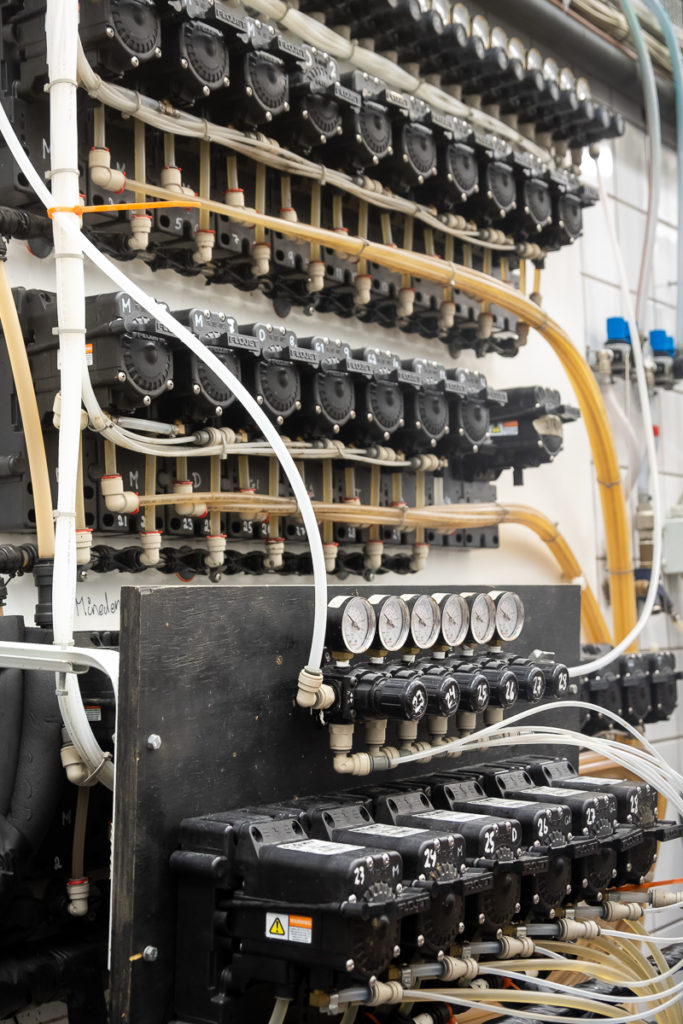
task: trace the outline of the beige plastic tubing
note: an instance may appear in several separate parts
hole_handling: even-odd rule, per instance
[[[49,476],[41,423],[25,345],[4,262],[0,262],[0,318],[13,376],[26,444],[36,520],[37,547],[40,558],[52,558],[54,554],[54,534],[53,509]]]
[[[356,258],[371,261],[402,274],[408,274],[456,288],[482,301],[494,302],[540,333],[551,346],[562,364],[576,394],[590,441],[602,507],[605,530],[615,639],[620,640],[634,627],[637,618],[634,577],[627,512],[614,440],[600,390],[588,365],[563,329],[532,301],[512,287],[473,269],[435,258],[298,222],[292,222],[262,214],[250,209],[229,207],[217,201],[202,199],[201,203],[205,208],[239,222],[278,232],[290,237],[314,242]],[[144,182],[128,181],[128,187],[156,198],[169,199],[178,198],[172,192]]]
[[[527,506],[492,503],[433,506],[416,508],[355,505],[313,501],[313,507],[318,523],[343,521],[363,526],[386,525],[409,531],[416,528],[431,528],[443,533],[451,533],[458,529],[474,528],[504,524],[516,524],[528,528],[545,543],[557,562],[565,579],[583,578],[580,566],[567,542],[547,516]],[[266,495],[231,492],[195,492],[192,500],[202,504],[212,511],[223,511],[254,516],[290,516],[298,513],[296,500]],[[593,643],[608,642],[609,631],[591,588],[584,582],[582,591],[581,618],[586,640]],[[171,505],[177,503],[177,494],[140,495],[139,500],[142,507],[153,499],[157,505]]]

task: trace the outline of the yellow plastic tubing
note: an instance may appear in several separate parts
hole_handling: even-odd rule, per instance
[[[340,507],[339,503],[313,502],[317,522],[352,521],[364,524],[391,525],[401,529],[430,528],[446,533],[462,528],[474,528],[508,523],[526,527],[544,541],[567,579],[582,578],[581,567],[565,539],[547,516],[527,506],[492,503],[434,506],[417,508],[352,505]],[[196,492],[192,499],[207,505],[208,509],[248,514],[290,515],[298,513],[295,500],[266,495],[225,492]],[[581,616],[585,639],[596,644],[609,639],[609,631],[591,588],[584,582],[582,591]],[[177,503],[177,495],[171,494],[141,495],[139,499],[141,507],[153,499],[157,505],[168,505]]]
[[[446,261],[298,222],[290,222],[245,208],[234,208],[215,201],[203,199],[199,202],[208,209],[236,221],[279,232],[289,237],[317,242],[324,246],[356,258],[371,260],[399,273],[409,274],[459,289],[479,300],[495,302],[541,334],[555,351],[567,374],[577,397],[590,441],[603,511],[615,635],[617,641],[625,636],[636,624],[636,597],[627,514],[615,444],[601,394],[590,369],[565,332],[538,306],[512,287],[475,270]],[[174,199],[174,194],[160,187],[130,180],[127,185],[135,191],[144,190],[150,196],[166,199]]]
[[[24,340],[16,308],[7,276],[4,262],[0,262],[0,319],[11,366],[25,438],[33,496],[36,520],[37,545],[39,554],[42,558],[52,558],[54,554],[54,536],[53,511],[50,482],[41,423]]]

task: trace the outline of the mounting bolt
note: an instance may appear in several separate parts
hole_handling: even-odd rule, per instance
[[[353,971],[355,967],[355,963],[353,959],[348,959],[345,964],[347,972],[349,972]]]
[[[150,734],[147,738],[146,745],[149,750],[159,750],[162,744],[162,738],[157,734]]]
[[[151,945],[149,945],[144,948],[143,953],[143,959],[147,962],[153,962],[157,961],[159,954],[158,948]]]

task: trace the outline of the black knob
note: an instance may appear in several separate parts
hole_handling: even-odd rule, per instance
[[[478,665],[480,670],[489,683],[490,689],[490,703],[498,707],[505,708],[512,707],[517,701],[519,697],[519,682],[516,674],[503,663],[494,661]]]
[[[544,672],[539,665],[522,658],[513,658],[509,664],[517,677],[519,684],[519,696],[531,704],[538,704],[543,699],[546,689],[546,678]]]
[[[483,712],[488,706],[491,694],[490,686],[486,678],[476,667],[459,664],[452,669],[452,674],[457,682],[460,689],[460,709],[476,713]]]
[[[426,671],[421,678],[427,694],[427,707],[428,713],[444,717],[449,717],[456,713],[460,704],[460,687],[453,674],[443,667],[436,667]]]
[[[561,663],[552,663],[548,665],[543,664],[543,669],[546,681],[546,691],[548,695],[561,700],[567,697],[569,689],[569,674],[567,666]]]
[[[389,677],[385,676],[378,678],[376,673],[368,673],[358,678],[354,693],[354,706],[361,716],[372,718],[386,718],[405,721],[417,721],[424,717],[427,710],[427,694],[420,677],[412,670],[402,670]]]

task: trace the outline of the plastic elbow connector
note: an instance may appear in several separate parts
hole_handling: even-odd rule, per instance
[[[203,518],[207,513],[207,507],[205,503],[185,500],[176,503],[175,510],[179,516],[187,516],[193,518]],[[192,481],[176,481],[173,486],[173,493],[183,497],[190,497],[193,493],[193,485]]]
[[[323,290],[325,281],[325,263],[321,261],[309,261],[308,268],[307,290],[309,294],[313,294]]]
[[[409,318],[414,313],[415,293],[415,289],[411,287],[404,287],[399,290],[397,309],[397,314],[399,318]]]
[[[452,300],[444,300],[441,304],[439,312],[439,317],[438,326],[440,331],[447,331],[453,328],[455,323],[456,305]]]
[[[320,669],[313,669],[307,666],[300,671],[298,679],[298,687],[296,701],[298,706],[306,708],[314,708],[316,704],[316,696],[323,684],[323,675]],[[351,734],[353,731],[353,726],[351,726]]]
[[[195,191],[182,184],[182,175],[181,168],[174,166],[167,166],[162,169],[160,178],[162,188],[190,198],[195,198]]]
[[[92,542],[92,529],[88,528],[76,529],[76,564],[80,566],[88,564],[91,560]]]
[[[68,781],[74,785],[79,786],[94,786],[97,782],[97,778],[89,779],[89,772],[87,767],[83,761],[72,743],[68,741],[61,747],[60,754],[60,759],[66,773]]]
[[[371,297],[371,289],[372,277],[368,274],[355,276],[355,304],[359,306],[369,304]]]
[[[123,192],[126,186],[126,176],[124,171],[111,169],[111,155],[109,149],[105,148],[93,147],[89,154],[89,169],[91,182],[106,191],[117,194]]]
[[[283,559],[285,548],[285,543],[283,538],[274,538],[266,541],[266,556],[264,562],[264,568],[270,571],[277,571],[283,567]]]
[[[85,917],[88,913],[89,881],[86,877],[79,879],[71,879],[67,882],[68,908],[68,913],[74,917]]]
[[[358,753],[354,754],[337,754],[333,759],[333,770],[339,774],[348,774],[358,776],[365,776],[370,774],[372,769],[372,760],[370,755],[366,753]]]
[[[160,553],[162,534],[159,530],[140,532],[140,540],[142,548],[142,552],[140,556],[140,561],[144,566],[153,567],[160,563]]]
[[[206,265],[212,261],[215,242],[215,231],[211,229],[202,229],[195,232],[195,240],[197,248],[193,256],[193,261],[199,265]]]
[[[334,573],[336,569],[339,543],[333,542],[323,544],[323,549],[325,561],[325,565],[327,573]]]
[[[117,474],[103,476],[100,481],[101,492],[108,512],[123,514],[137,514],[139,507],[138,495],[134,492],[124,490],[122,476]]]
[[[269,273],[270,267],[270,243],[254,243],[251,250],[252,262],[251,270],[254,277],[260,277],[265,276]]]
[[[482,340],[486,340],[490,338],[493,332],[494,320],[493,315],[488,312],[480,312],[478,320],[478,337]]]
[[[368,541],[364,547],[364,565],[365,569],[375,572],[382,568],[382,558],[384,551],[384,542],[380,541]]]
[[[236,208],[244,208],[245,204],[244,197],[244,190],[240,188],[233,188],[225,191],[224,196],[224,201],[226,205]]]
[[[221,567],[225,560],[225,553],[227,545],[227,539],[225,534],[209,535],[206,537],[208,552],[204,560],[206,567],[210,569],[217,569]]]
[[[143,213],[141,214],[133,214],[130,221],[131,227],[131,233],[128,239],[128,247],[131,251],[140,252],[146,251],[148,248],[152,224],[152,216]]]

